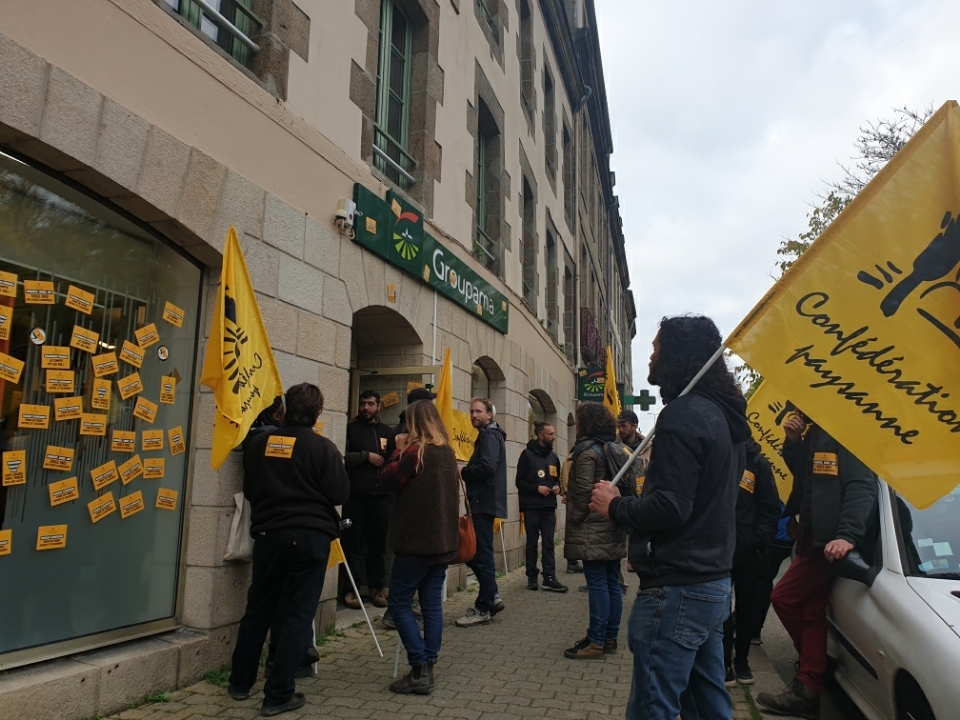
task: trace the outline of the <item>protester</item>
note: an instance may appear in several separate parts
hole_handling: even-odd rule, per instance
[[[567,592],[568,588],[557,581],[554,540],[556,524],[557,495],[560,491],[559,475],[560,461],[553,448],[556,437],[555,427],[547,423],[539,422],[535,425],[535,437],[529,441],[518,461],[515,482],[518,492],[519,509],[523,515],[526,535],[526,572],[529,590],[538,590],[538,542],[542,542],[542,563],[543,587],[544,591]]]
[[[252,578],[233,656],[228,692],[234,700],[247,700],[257,675],[264,639],[283,597],[285,604],[273,667],[266,681],[261,714],[269,717],[304,706],[305,695],[295,692],[294,674],[303,657],[323,586],[331,542],[339,536],[339,515],[336,508],[349,498],[349,483],[340,453],[331,441],[312,432],[323,405],[323,395],[317,386],[303,382],[287,390],[284,426],[273,432],[262,432],[251,439],[244,451],[244,494],[251,506],[251,534],[254,540]]]
[[[477,546],[475,558],[467,565],[473,570],[479,584],[479,592],[474,606],[468,609],[467,613],[454,623],[460,627],[469,627],[490,623],[493,615],[503,610],[505,604],[499,599],[494,555],[493,530],[495,517],[505,518],[507,514],[506,503],[506,461],[505,446],[506,434],[494,420],[494,406],[488,398],[475,398],[470,405],[471,424],[479,431],[470,461],[462,470],[462,475],[471,507]]]
[[[764,571],[758,586],[758,625],[751,640],[752,645],[762,645],[762,631],[770,606],[770,599],[775,580],[779,574],[783,562],[791,556],[794,543],[787,530],[790,518],[785,515],[785,505],[781,500],[779,504],[780,512],[776,535],[768,545],[765,558]]]
[[[750,435],[743,399],[738,386],[722,359],[715,362],[687,396],[679,393],[721,347],[722,338],[713,321],[703,316],[664,317],[653,343],[648,382],[659,387],[666,406],[657,418],[655,442],[641,498],[621,497],[616,488],[602,482],[594,488],[591,509],[631,529],[629,559],[640,580],[640,589],[629,620],[628,635],[634,662],[632,686],[626,716],[630,720],[673,720],[677,717],[728,720],[732,714],[731,697],[724,684],[722,626],[730,611],[732,561],[735,544],[735,511],[737,487],[744,468],[744,442]]]
[[[379,483],[378,476],[381,467],[394,450],[394,434],[391,428],[380,421],[381,397],[376,391],[366,390],[360,393],[358,416],[347,424],[345,462],[350,482],[350,498],[343,508],[343,516],[353,522],[351,530],[345,534],[343,542],[346,557],[355,578],[361,577],[359,571],[363,566],[366,583],[373,605],[383,608],[388,605],[383,591],[386,572],[386,541],[390,510],[390,499]],[[351,589],[345,595],[344,602],[349,608],[360,609],[361,601]],[[365,558],[362,551],[364,544],[366,549]]]
[[[869,519],[877,501],[877,479],[868,468],[827,433],[799,412],[784,421],[785,441],[782,454],[793,475],[793,488],[786,506],[787,517],[800,519],[791,523],[796,542],[796,554],[788,570],[774,588],[771,598],[775,611],[790,635],[799,656],[799,671],[791,686],[780,694],[760,693],[756,701],[771,713],[818,719],[827,663],[827,609],[833,578],[829,566],[865,543]]]
[[[635,452],[646,438],[638,431],[639,419],[634,411],[624,410],[617,419],[617,429],[621,441],[631,452]],[[642,494],[642,490],[647,468],[652,450],[652,441],[644,450],[639,460],[635,461],[631,468],[632,474],[635,478],[636,486],[638,495]]]
[[[430,694],[434,687],[434,668],[441,648],[443,617],[442,612],[442,590],[448,564],[456,555],[459,544],[458,520],[459,504],[458,470],[455,452],[449,443],[449,437],[437,410],[429,401],[416,401],[408,406],[406,419],[409,433],[381,471],[381,482],[395,494],[390,520],[389,544],[395,555],[390,579],[389,608],[407,654],[410,672],[389,686],[391,691],[403,694]],[[424,628],[422,637],[412,607],[414,593],[418,593]]]
[[[626,552],[626,533],[609,518],[589,510],[591,492],[598,481],[612,479],[606,459],[604,445],[616,439],[615,418],[604,405],[597,403],[583,403],[576,410],[576,439],[566,507],[565,558],[582,560],[589,597],[589,624],[586,636],[563,653],[570,659],[598,659],[617,650],[617,639],[622,615],[623,595],[619,580],[620,562]]]
[[[775,535],[780,514],[780,505],[770,463],[761,455],[760,447],[751,437],[746,444],[746,464],[739,486],[736,503],[736,542],[731,573],[736,601],[735,611],[724,624],[724,657],[726,669],[726,686],[731,687],[737,684],[751,685],[754,681],[748,658],[752,639],[759,625],[758,587],[764,572],[767,546]],[[735,646],[737,659],[732,659]]]

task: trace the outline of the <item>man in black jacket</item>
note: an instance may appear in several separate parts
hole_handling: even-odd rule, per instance
[[[526,537],[526,572],[529,590],[538,590],[538,542],[542,540],[543,587],[544,591],[565,592],[569,589],[556,579],[554,538],[556,525],[557,496],[560,491],[559,475],[560,461],[553,448],[556,437],[555,427],[547,423],[537,422],[534,429],[535,435],[520,456],[517,466],[515,483],[518,491],[519,508],[523,515]]]
[[[682,316],[663,319],[651,355],[649,383],[659,386],[666,406],[657,419],[654,446],[641,497],[624,497],[606,481],[595,485],[591,509],[630,529],[629,560],[641,583],[629,622],[629,644],[634,656],[633,682],[625,716],[630,720],[674,720],[678,715],[706,720],[728,720],[732,713],[731,698],[724,684],[722,626],[730,611],[732,561],[735,544],[735,513],[737,486],[744,470],[744,443],[750,435],[742,394],[722,359],[716,361],[689,394],[681,396],[682,390],[720,348],[722,339],[713,321],[703,316]]]
[[[506,434],[494,420],[494,406],[488,398],[475,398],[471,403],[471,423],[478,431],[471,459],[462,470],[462,475],[471,507],[477,543],[476,555],[468,565],[474,572],[479,584],[479,590],[475,606],[454,623],[459,627],[469,627],[490,623],[493,615],[503,609],[503,603],[497,600],[498,590],[494,554],[493,527],[495,518],[506,518],[506,473],[507,469],[505,447]]]
[[[385,581],[386,543],[390,510],[389,496],[379,484],[378,472],[394,449],[394,434],[391,428],[379,420],[381,405],[380,395],[371,389],[360,393],[357,417],[347,424],[345,462],[350,482],[350,497],[343,509],[343,516],[353,522],[352,529],[344,535],[344,551],[355,578],[362,564],[365,569],[365,577],[372,603],[377,607],[387,607],[387,602],[383,590]],[[360,609],[361,601],[350,589],[345,596],[345,603],[349,608]],[[366,545],[365,564],[361,547],[362,542]]]
[[[349,483],[340,453],[331,441],[314,433],[313,428],[324,404],[319,387],[304,382],[287,390],[284,427],[252,437],[244,451],[244,494],[251,506],[251,534],[254,539],[252,578],[234,652],[228,692],[234,700],[246,700],[256,680],[265,636],[283,595],[286,604],[273,667],[265,685],[261,713],[265,716],[275,715],[304,706],[305,695],[295,692],[294,673],[305,652],[304,642],[309,636],[323,586],[331,542],[338,537],[340,517],[336,508],[348,499]]]
[[[746,466],[739,484],[736,505],[736,543],[731,574],[735,590],[736,610],[724,624],[724,655],[726,667],[726,685],[731,687],[738,683],[745,685],[753,684],[754,680],[748,661],[751,642],[760,625],[758,587],[764,571],[767,546],[774,538],[780,513],[780,503],[770,464],[761,454],[760,446],[752,438],[746,442]],[[737,659],[733,660],[734,645]]]
[[[772,713],[816,719],[820,714],[820,701],[827,664],[827,609],[833,578],[829,564],[845,557],[852,550],[865,547],[868,523],[877,503],[877,481],[875,475],[858,459],[818,426],[798,412],[784,422],[785,440],[782,454],[794,477],[793,488],[784,513],[791,519],[791,533],[796,539],[796,552],[790,567],[774,588],[770,601],[791,638],[799,655],[799,673],[789,688],[779,695],[760,693],[756,701]]]

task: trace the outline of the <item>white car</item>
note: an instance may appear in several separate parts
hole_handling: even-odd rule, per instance
[[[954,720],[960,717],[960,487],[925,510],[917,510],[881,480],[877,515],[871,535],[877,542],[858,564],[856,557],[838,564],[829,613],[830,656],[836,659],[836,680],[869,720]]]

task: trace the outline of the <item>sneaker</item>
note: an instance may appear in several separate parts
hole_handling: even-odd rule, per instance
[[[602,659],[604,655],[604,646],[591,642],[588,638],[584,638],[572,647],[564,650],[564,656],[571,659]]]
[[[616,639],[607,639],[604,643],[603,649],[605,654],[615,654],[618,649],[618,644]]]
[[[735,687],[737,683],[737,678],[735,673],[733,667],[728,665],[726,668],[725,677],[725,687],[730,688]]]
[[[533,591],[539,590],[539,586],[537,578],[529,578],[527,584],[527,589]]]
[[[381,587],[372,593],[371,601],[374,606],[379,608],[383,608],[387,607],[387,600]]]
[[[455,625],[459,627],[473,627],[473,626],[490,624],[492,621],[491,612],[480,612],[476,607],[470,607],[467,612],[466,615],[456,620]]]
[[[353,591],[348,591],[344,598],[344,602],[347,607],[351,609],[361,609],[362,605],[361,601]]]
[[[505,605],[499,593],[495,593],[494,606],[490,609],[490,613],[491,617],[494,616],[505,609]]]
[[[548,591],[562,593],[566,593],[569,589],[567,586],[563,585],[554,577],[545,577],[543,581],[543,590]]]
[[[820,695],[811,690],[799,682],[794,682],[791,687],[778,695],[774,695],[770,693],[759,693],[756,697],[756,702],[764,710],[775,714],[793,716],[815,720],[820,720]]]
[[[568,561],[566,571],[568,574],[583,573],[583,569],[582,564],[578,561]]]
[[[747,661],[746,660],[742,661],[737,660],[734,664],[734,669],[737,682],[741,685],[750,685],[754,684],[754,677]]]
[[[299,709],[305,705],[306,699],[304,693],[294,692],[291,697],[287,702],[277,705],[269,705],[263,704],[261,708],[261,716],[269,717],[279,715],[283,713]]]
[[[413,666],[408,674],[388,685],[391,692],[401,694],[406,694],[427,695],[432,693],[434,688],[434,677],[432,664],[428,663],[420,666]]]

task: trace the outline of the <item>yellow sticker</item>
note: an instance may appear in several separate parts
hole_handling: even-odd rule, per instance
[[[399,218],[402,213],[402,209],[400,205],[396,199],[393,199],[391,205],[391,209],[395,215]]]
[[[105,436],[109,417],[105,414],[93,413],[84,413],[81,415],[80,430],[80,435],[97,436]]]
[[[315,434],[322,436],[323,434],[323,426],[324,428],[323,421],[317,420],[315,424],[312,429]]]
[[[91,394],[91,404],[94,409],[107,411],[110,407],[111,395],[111,384],[109,380],[100,378],[94,379]]]
[[[1,304],[0,305],[0,340],[8,340],[10,336],[10,332],[13,322],[13,318],[14,308]]]
[[[147,422],[151,423],[155,422],[158,405],[147,400],[143,396],[138,396],[133,412],[134,416]]]
[[[755,474],[748,470],[744,470],[743,475],[739,483],[739,487],[752,495],[755,490]]]
[[[68,479],[50,484],[48,487],[50,502],[50,506],[55,506],[78,499],[79,499],[79,493],[77,477],[73,477]]]
[[[422,275],[423,281],[429,283],[431,275],[431,269],[429,265],[424,265],[424,269]]]
[[[125,519],[143,510],[144,506],[142,491],[138,491],[119,499],[121,519]]]
[[[92,354],[98,349],[99,335],[97,332],[75,325],[73,331],[70,342],[70,346]]]
[[[25,363],[0,351],[0,379],[8,381],[15,384],[19,382],[22,370]]]
[[[185,311],[170,302],[166,302],[163,310],[162,319],[178,328],[182,327],[184,319]]]
[[[375,219],[368,216],[365,221],[365,225],[367,232],[372,234],[376,234],[377,230],[377,223]]]
[[[6,486],[21,485],[26,483],[26,450],[18,450],[16,451],[7,451],[2,453],[2,485]]]
[[[143,479],[163,479],[165,472],[165,458],[147,458],[143,462],[144,466]]]
[[[291,458],[296,438],[287,436],[271,435],[268,439],[265,452],[265,457],[284,458]]]
[[[75,392],[75,373],[71,370],[47,370],[46,375],[46,383],[45,387],[47,392],[52,394],[59,393],[69,393],[71,394]]]
[[[0,271],[0,296],[11,297],[16,297],[18,279],[16,274],[7,272]]]
[[[383,407],[388,407],[400,403],[399,398],[397,392],[393,391],[383,395],[381,400]]]
[[[392,304],[395,304],[397,299],[396,288],[394,284],[387,284],[387,301]]]
[[[118,471],[122,482],[125,486],[138,477],[143,473],[143,464],[139,455],[135,455],[119,466]]]
[[[0,530],[0,556],[8,555],[11,554],[12,548],[12,529],[8,529],[6,530]]]
[[[45,346],[41,347],[41,368],[46,369],[56,369],[65,370],[70,369],[70,349],[66,346]]]
[[[175,402],[176,378],[171,376],[162,376],[160,384],[160,402],[166,404],[174,404]]]
[[[142,444],[141,446],[143,451],[154,451],[163,450],[164,444],[164,430],[144,430],[142,433]]]
[[[52,445],[47,445],[44,456],[43,468],[49,470],[62,471],[66,472],[71,470],[73,464],[75,452],[74,448],[59,447]]]
[[[168,510],[175,510],[177,506],[178,496],[178,491],[164,488],[160,488],[158,491],[155,507],[159,509]]]
[[[121,349],[119,356],[121,360],[137,368],[142,366],[144,355],[143,350],[137,345],[125,340]]]
[[[50,414],[50,410],[49,406],[43,405],[21,404],[19,411],[18,428],[23,429],[31,428],[34,429],[47,429],[49,426]]]
[[[177,455],[185,452],[185,442],[182,427],[178,426],[168,430],[168,436],[171,455]]]
[[[121,398],[125,400],[132,396],[140,393],[143,389],[142,383],[138,371],[117,380],[118,390]]]
[[[87,314],[91,314],[94,307],[94,302],[95,298],[94,294],[85,291],[73,285],[69,285],[67,292],[67,297],[65,303],[66,306]]]
[[[140,348],[145,349],[160,341],[160,336],[154,323],[151,323],[135,331],[135,335]]]
[[[67,525],[63,525],[59,525],[41,526],[38,528],[36,550],[40,551],[42,550],[61,549],[67,546]]]
[[[108,493],[89,502],[87,506],[92,522],[96,523],[117,510],[112,492]]]
[[[424,384],[421,382],[412,381],[408,381],[406,388],[406,393],[409,395],[414,389],[423,388]]]
[[[31,330],[29,335],[29,339],[32,344],[39,345],[43,345],[46,341],[46,332],[42,328],[36,327]]]
[[[127,453],[134,452],[136,448],[136,431],[131,431],[113,430],[111,437],[111,451]]]
[[[816,474],[838,476],[839,472],[838,457],[837,453],[819,452],[815,452],[813,462],[813,473]]]
[[[117,373],[119,369],[116,354],[112,352],[94,356],[92,359],[94,374],[97,378]]]
[[[82,397],[75,396],[71,397],[56,398],[54,402],[55,421],[62,421],[80,419],[83,411]]]
[[[29,304],[49,304],[51,305],[55,303],[55,292],[54,283],[50,281],[23,280],[24,290],[25,302]]]
[[[387,448],[388,442],[388,438],[382,437],[380,437],[379,440],[380,446],[380,450],[381,452],[385,452]]]
[[[99,491],[119,478],[117,467],[115,461],[111,460],[102,465],[91,470],[91,477],[95,490]]]
[[[548,466],[549,473],[551,477],[558,477],[558,470],[557,466],[553,465],[549,465],[551,466]]]

